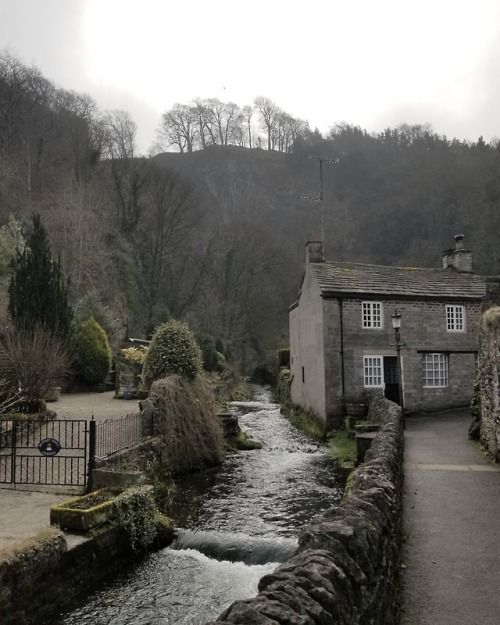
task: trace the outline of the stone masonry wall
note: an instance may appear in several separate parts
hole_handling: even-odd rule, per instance
[[[383,413],[379,432],[365,458],[365,462],[357,468],[352,477],[351,485],[341,504],[328,510],[320,519],[306,527],[299,537],[299,545],[296,555],[260,580],[258,595],[252,599],[233,603],[217,620],[208,625],[222,622],[233,625],[377,625],[394,625],[398,620],[397,598],[400,564],[403,476],[403,429],[400,408],[381,397],[377,408]]]
[[[486,451],[496,462],[500,462],[500,306],[493,306],[484,312],[482,322],[483,333],[481,342],[480,363],[478,378],[478,395],[480,414],[480,441]]]

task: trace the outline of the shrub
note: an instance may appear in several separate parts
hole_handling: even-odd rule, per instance
[[[222,373],[226,365],[225,358],[222,352],[218,351],[212,340],[206,340],[203,344],[202,354],[203,360],[203,367],[205,371]]]
[[[147,487],[134,487],[124,490],[115,500],[115,505],[117,513],[117,525],[125,530],[129,538],[131,546],[134,551],[143,551],[149,548],[155,538],[157,525],[156,525],[157,510],[152,489]]]
[[[4,349],[7,363],[4,376],[9,384],[3,386],[2,393],[12,397],[18,397],[16,409],[27,412],[39,412],[44,405],[40,402],[49,389],[59,384],[67,373],[70,359],[68,350],[62,340],[54,336],[52,332],[42,326],[35,326],[34,330],[10,330],[3,333],[1,340]]]
[[[91,318],[78,325],[74,337],[74,355],[75,359],[74,368],[77,379],[85,384],[92,386],[103,382],[110,371],[111,363],[111,352],[106,333],[95,319]]]
[[[161,325],[156,329],[144,361],[143,370],[143,381],[147,384],[171,374],[180,374],[192,380],[202,369],[202,358],[201,351],[193,334],[186,325],[175,320],[171,320]]]
[[[95,290],[91,290],[77,301],[74,308],[74,321],[76,325],[90,318],[94,318],[104,330],[113,349],[118,349],[119,345],[122,328],[121,324],[111,307],[104,303],[99,293]]]
[[[181,376],[171,376],[155,382],[152,387],[150,396],[153,400],[159,419],[160,432],[165,448],[163,462],[168,462],[168,467],[162,468],[168,470],[173,474],[179,474],[212,466],[220,462],[223,454],[223,438],[221,425],[218,417],[213,393],[207,381],[202,375],[198,375],[193,381]]]

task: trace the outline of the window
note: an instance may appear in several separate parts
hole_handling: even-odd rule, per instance
[[[383,371],[382,356],[364,356],[364,387],[383,387]]]
[[[447,331],[465,332],[465,323],[464,306],[448,305],[446,307],[446,317]]]
[[[446,354],[438,353],[423,354],[423,383],[424,387],[444,387],[448,386],[448,357]]]
[[[362,302],[362,328],[382,328],[382,304],[379,302]]]

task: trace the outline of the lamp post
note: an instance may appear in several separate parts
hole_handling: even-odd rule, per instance
[[[405,427],[405,415],[403,391],[401,357],[401,336],[400,332],[401,324],[401,314],[399,310],[395,309],[391,317],[392,322],[392,326],[395,331],[395,343],[397,355],[398,379],[399,395],[401,411],[402,413],[403,427]]]

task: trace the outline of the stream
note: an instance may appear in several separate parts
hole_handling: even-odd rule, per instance
[[[227,456],[221,467],[185,478],[177,483],[178,492],[177,503],[171,515],[179,531],[177,539],[171,546],[148,556],[138,565],[132,567],[96,591],[74,610],[59,617],[53,625],[201,625],[215,618],[234,601],[255,596],[259,579],[295,553],[299,530],[313,518],[340,500],[346,474],[326,456],[323,446],[295,428],[280,414],[279,405],[273,403],[271,392],[264,387],[254,387],[253,400],[248,402],[233,402],[231,410],[238,415],[240,427],[253,439],[261,442],[263,449],[239,452]]]

